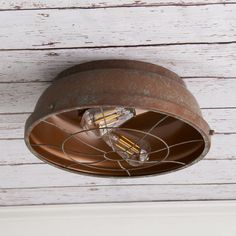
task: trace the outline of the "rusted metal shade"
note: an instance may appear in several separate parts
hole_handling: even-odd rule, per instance
[[[102,176],[125,177],[134,177],[148,175],[162,174],[186,167],[203,158],[210,149],[210,136],[211,130],[202,117],[200,109],[194,97],[187,89],[182,79],[172,72],[162,67],[148,63],[125,60],[106,60],[104,61],[97,61],[81,64],[68,69],[59,74],[52,84],[41,96],[32,115],[28,118],[25,128],[25,141],[32,153],[48,163],[72,172]],[[102,117],[96,119],[106,124],[98,128],[86,129],[81,125],[87,111],[101,111]],[[118,126],[108,126],[106,122],[114,119],[118,120],[116,112],[109,117],[103,111],[109,112],[116,109],[127,112],[133,116]],[[145,150],[144,160],[139,159],[129,160],[129,157],[139,158]],[[95,138],[90,135],[100,131],[100,136]],[[115,143],[110,140],[114,137]],[[104,137],[109,137],[106,142]]]

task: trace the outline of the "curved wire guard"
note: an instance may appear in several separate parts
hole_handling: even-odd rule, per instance
[[[171,148],[182,145],[189,144],[187,143],[203,142],[202,139],[191,140],[178,143],[172,145],[168,145],[164,140],[157,136],[151,133],[155,129],[165,120],[170,116],[165,116],[161,119],[156,122],[148,131],[144,131],[136,129],[125,128],[115,127],[107,127],[104,112],[101,106],[101,112],[103,116],[105,127],[103,128],[97,128],[85,130],[84,129],[73,133],[71,133],[67,130],[55,124],[45,120],[43,122],[49,125],[51,125],[57,128],[63,132],[67,135],[60,146],[47,144],[31,144],[31,146],[44,146],[57,148],[58,150],[62,151],[64,155],[74,163],[71,164],[65,167],[72,168],[77,165],[81,165],[85,167],[100,170],[121,172],[125,172],[128,176],[132,176],[131,171],[139,170],[140,169],[151,168],[159,164],[166,163],[171,163],[183,166],[187,165],[184,162],[171,160],[167,160],[169,156]],[[136,141],[131,147],[127,148],[124,152],[126,152],[141,141],[148,137],[154,138],[156,141],[160,142],[165,146],[163,148],[149,152],[148,155],[154,154],[166,151],[166,154],[160,160],[154,161],[150,161],[142,162],[137,160],[133,160],[133,161],[144,164],[142,166],[127,168],[121,163],[125,161],[124,159],[116,160],[112,160],[105,155],[111,152],[115,152],[113,147],[108,151],[103,150],[89,143],[78,137],[78,133],[79,134],[93,130],[97,130],[98,129],[106,129],[107,131],[108,137],[112,145],[111,139],[109,135],[110,131],[114,129],[119,130],[131,131],[136,132],[143,134],[143,136]],[[96,151],[100,152],[102,154],[96,154],[84,153],[69,149],[65,147],[66,143],[72,138],[77,142],[81,143]],[[74,154],[87,156],[94,157],[100,157],[103,159],[90,162],[82,162],[75,158],[71,156],[68,152],[74,153]],[[112,161],[112,162],[116,161],[120,169],[114,168],[107,168],[96,165],[108,161]]]

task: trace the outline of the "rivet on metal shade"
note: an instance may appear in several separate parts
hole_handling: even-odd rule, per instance
[[[32,153],[44,161],[60,168],[74,172],[99,176],[126,177],[132,177],[161,174],[184,168],[203,158],[210,149],[210,135],[212,131],[202,117],[200,109],[194,97],[187,89],[182,79],[172,72],[162,67],[148,63],[128,60],[105,60],[85,63],[73,67],[60,73],[39,99],[34,111],[27,121],[25,128],[25,141]]]

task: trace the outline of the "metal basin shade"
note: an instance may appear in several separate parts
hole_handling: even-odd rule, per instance
[[[134,177],[161,174],[184,168],[203,158],[210,149],[210,128],[203,118],[198,104],[193,96],[186,87],[182,79],[174,73],[162,67],[149,63],[126,60],[105,60],[85,63],[72,67],[60,73],[40,97],[34,111],[27,121],[25,127],[25,142],[32,153],[44,161],[62,169],[82,174],[94,175],[104,177]],[[149,160],[142,165],[137,167],[131,166],[100,139],[89,139],[86,135],[87,131],[80,126],[82,114],[89,108],[106,108],[108,107],[125,107],[143,111],[120,126],[113,128],[115,132],[123,133],[143,139],[150,144]]]

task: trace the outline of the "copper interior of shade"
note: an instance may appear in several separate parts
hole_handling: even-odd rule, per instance
[[[194,161],[204,150],[204,141],[199,132],[189,125],[175,118],[156,112],[148,111],[137,116],[129,120],[124,124],[114,130],[121,133],[127,133],[134,135],[140,139],[144,138],[149,143],[151,148],[149,160],[141,166],[135,167],[131,166],[109,147],[101,138],[97,139],[90,139],[85,135],[86,131],[83,130],[80,125],[82,111],[72,111],[57,115],[53,115],[38,124],[31,133],[30,137],[30,141],[32,148],[49,162],[73,170],[91,174],[121,176],[135,176],[155,174],[173,170],[180,168]]]
[[[180,118],[182,111],[179,107],[170,112],[160,111],[157,109],[147,109],[124,123],[122,126],[109,128],[119,134],[129,134],[149,143],[150,147],[149,154],[149,160],[141,166],[132,166],[127,162],[100,138],[96,139],[90,139],[86,132],[81,126],[81,120],[82,116],[87,109],[91,108],[91,106],[81,108],[79,107],[70,106],[70,98],[65,97],[66,102],[63,103],[63,109],[51,112],[55,105],[51,105],[50,96],[45,99],[42,95],[40,106],[50,109],[40,117],[39,111],[37,117],[30,118],[26,127],[26,142],[31,151],[37,156],[47,162],[64,169],[79,173],[90,174],[98,176],[129,177],[148,175],[160,174],[183,168],[189,165],[205,155],[209,149],[209,138],[208,131],[205,127],[210,128],[204,124],[201,128],[200,125],[204,122],[200,115],[193,112],[193,117],[199,119],[197,122]],[[170,72],[172,79],[178,86],[185,87],[181,79]],[[96,101],[92,107],[105,108],[108,106]],[[73,69],[71,73],[66,72],[61,74],[63,78],[71,74],[75,75],[78,71]],[[90,63],[86,70],[93,68]],[[104,61],[99,65],[107,65]],[[139,107],[132,107],[139,111]],[[125,104],[123,107],[131,107]],[[115,65],[118,65],[116,60]],[[35,111],[37,113],[37,106]],[[200,124],[198,129],[198,123]]]

